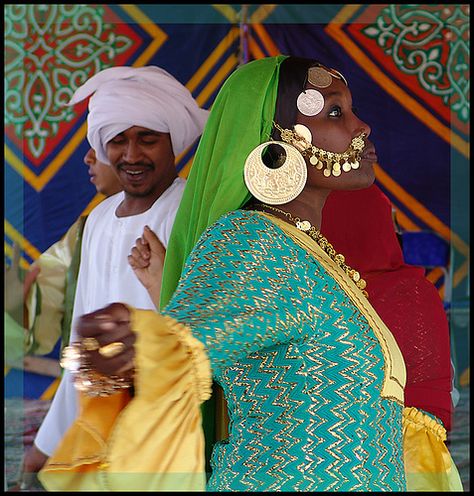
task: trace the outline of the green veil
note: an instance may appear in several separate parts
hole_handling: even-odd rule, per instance
[[[281,55],[253,61],[238,68],[225,82],[215,100],[197,150],[171,234],[164,265],[160,307],[164,308],[171,298],[176,288],[187,258],[205,229],[225,213],[239,208],[249,200],[251,195],[245,185],[243,175],[244,163],[249,153],[257,146],[270,138],[277,97],[280,64],[288,57]]]

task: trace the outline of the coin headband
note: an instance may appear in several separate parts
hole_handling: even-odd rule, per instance
[[[362,133],[351,140],[349,147],[343,153],[331,152],[315,146],[306,139],[311,135],[309,130],[305,133],[306,137],[302,136],[302,134],[289,129],[283,129],[276,123],[273,124],[280,132],[281,140],[292,145],[305,157],[309,156],[309,163],[318,170],[322,170],[325,177],[333,176],[338,177],[343,172],[347,172],[360,168],[360,156],[365,144],[366,133]],[[302,125],[296,125],[302,128]]]
[[[308,68],[307,81],[312,85],[318,88],[325,88],[331,85],[333,77],[343,81],[346,86],[348,86],[347,80],[345,78],[340,72],[334,69],[326,67],[320,64],[319,65]],[[305,84],[306,87],[306,81]]]
[[[303,91],[299,95],[297,99],[297,107],[300,113],[307,116],[314,116],[320,113],[324,107],[325,99],[320,91],[310,88],[306,88],[306,82],[317,88],[328,88],[332,83],[333,77],[342,80],[347,87],[347,82],[342,74],[335,70],[318,65],[308,69]]]

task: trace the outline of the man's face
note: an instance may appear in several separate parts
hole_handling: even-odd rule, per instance
[[[136,197],[146,197],[155,195],[164,191],[169,185],[171,180],[176,177],[176,171],[174,163],[175,159],[172,148],[169,133],[163,133],[137,126],[133,126],[119,134],[107,143],[107,156],[111,164],[116,170],[124,190],[128,195]]]
[[[84,163],[88,166],[88,170],[90,177],[90,182],[94,184],[96,191],[103,194],[106,196],[110,196],[122,190],[122,186],[113,167],[98,160],[95,152],[91,147],[84,157]]]

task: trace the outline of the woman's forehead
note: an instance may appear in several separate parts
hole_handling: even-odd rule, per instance
[[[350,91],[348,87],[340,80],[333,79],[328,87],[321,88],[314,85],[308,80],[307,84],[305,89],[315,89],[323,95],[327,99],[334,97],[345,97],[350,95]]]

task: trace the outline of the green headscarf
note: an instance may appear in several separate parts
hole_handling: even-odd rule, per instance
[[[239,208],[247,202],[251,196],[244,182],[243,170],[245,161],[249,153],[258,145],[268,140],[271,134],[278,90],[280,64],[288,57],[280,55],[253,61],[237,69],[225,82],[215,100],[197,150],[171,234],[167,250],[164,267],[160,306],[164,308],[171,298],[176,288],[188,256],[206,228],[215,222],[219,217],[228,212]]]

